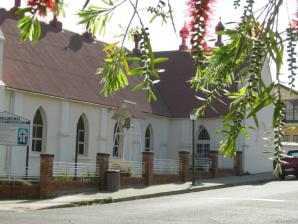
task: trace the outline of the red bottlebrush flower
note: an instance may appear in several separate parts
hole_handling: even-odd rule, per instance
[[[55,9],[56,4],[56,0],[28,0],[27,2],[28,6],[29,6],[34,10],[32,10],[34,15],[37,14],[38,14],[43,17],[44,16],[46,16],[47,12],[47,10],[54,11]]]
[[[189,25],[190,34],[191,38],[192,52],[194,57],[199,58],[203,51],[208,51],[209,49],[206,39],[208,26],[209,25],[210,15],[213,13],[212,6],[216,1],[217,0],[189,0],[188,5],[189,3],[189,15],[191,18]]]
[[[291,26],[295,28],[298,28],[298,5],[297,8],[295,15],[294,13],[294,18],[292,19]]]
[[[290,28],[291,28],[295,31],[297,36],[298,36],[298,3],[296,7],[296,12],[295,12],[290,24]]]
[[[51,10],[54,10],[55,8],[55,0],[46,0],[46,7]]]

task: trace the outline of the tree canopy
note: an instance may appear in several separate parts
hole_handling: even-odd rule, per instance
[[[289,24],[283,31],[278,29],[281,5],[288,3],[284,0],[267,0],[263,8],[256,10],[254,0],[233,0],[234,9],[239,10],[240,4],[244,5],[242,17],[235,28],[217,31],[219,35],[223,35],[227,40],[224,44],[214,48],[209,48],[206,40],[207,26],[210,15],[212,4],[216,4],[216,0],[187,0],[189,8],[187,15],[190,21],[187,25],[188,32],[184,33],[190,37],[190,52],[193,56],[196,73],[190,81],[191,86],[198,92],[203,92],[206,97],[197,99],[203,101],[202,107],[196,109],[197,116],[203,116],[206,108],[215,100],[220,101],[224,95],[232,100],[229,111],[223,118],[223,124],[220,132],[225,136],[220,145],[220,151],[225,155],[233,156],[236,152],[236,141],[240,134],[247,137],[250,127],[246,126],[244,120],[250,118],[254,120],[256,129],[259,125],[257,113],[268,105],[274,105],[271,136],[273,152],[277,164],[275,172],[279,173],[283,155],[282,144],[282,139],[284,132],[285,105],[281,99],[280,86],[280,72],[283,62],[284,52],[288,54],[288,79],[290,88],[294,88],[297,69],[297,62],[296,47],[298,36],[298,11],[293,15],[289,15]],[[130,6],[133,10],[128,23],[119,35],[120,41],[108,45],[103,49],[105,53],[104,66],[95,72],[102,77],[103,88],[100,93],[107,96],[128,86],[128,77],[138,75],[143,77],[143,81],[134,87],[132,91],[140,89],[147,92],[148,100],[158,100],[151,86],[159,82],[159,71],[155,65],[164,62],[167,58],[155,58],[150,39],[150,31],[144,20],[144,9],[139,7],[140,0],[98,0],[97,5],[89,5],[89,0],[84,0],[84,6],[82,10],[78,11],[79,23],[84,25],[87,32],[95,37],[103,33],[108,27],[109,21],[117,14],[117,10],[126,5]],[[41,34],[40,19],[50,15],[57,16],[63,14],[64,5],[63,0],[27,0],[27,6],[15,12],[24,16],[18,21],[21,42],[29,40],[34,44],[38,41]],[[160,19],[164,22],[170,22],[175,27],[172,12],[172,5],[174,1],[168,0],[155,0],[146,10],[146,17],[150,16],[150,22]],[[262,75],[262,69],[266,61],[274,64],[276,72],[276,82],[267,84]],[[124,46],[124,42],[132,36],[140,40],[140,52],[133,57]],[[236,92],[229,91],[229,87],[236,81],[240,87]],[[129,61],[138,61],[139,67],[130,67]],[[133,21],[137,21],[138,26],[133,26]],[[277,87],[277,91],[272,90]]]

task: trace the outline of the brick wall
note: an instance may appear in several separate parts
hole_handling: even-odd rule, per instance
[[[16,185],[6,184],[2,185],[1,183],[0,188],[0,198],[3,199],[28,199],[39,198],[39,193],[40,189],[39,188],[39,184],[25,185]]]
[[[179,174],[154,174],[153,177],[153,183],[156,184],[161,184],[170,183],[181,182],[181,178]]]
[[[94,189],[94,190],[98,188],[98,182],[83,182],[80,180],[72,180],[60,181],[54,180],[51,185],[51,193],[53,194],[59,192],[63,192],[76,190],[89,189]]]
[[[218,169],[218,176],[216,177],[225,177],[232,176],[236,175],[236,171],[232,169]]]
[[[126,188],[138,186],[144,186],[144,178],[142,177],[133,177],[121,176],[120,179],[120,188]]]

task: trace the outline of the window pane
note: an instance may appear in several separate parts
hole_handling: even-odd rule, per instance
[[[203,152],[203,144],[197,144],[197,152],[198,154],[202,154]]]
[[[78,129],[84,130],[85,129],[84,124],[84,122],[82,117],[82,115],[79,119],[77,126],[77,130]]]
[[[298,142],[298,135],[294,135],[293,138],[293,142]]]
[[[298,120],[298,104],[295,104],[294,107],[294,115],[293,120]]]
[[[298,151],[296,150],[294,151],[289,151],[288,155],[295,157],[298,157]]]
[[[79,145],[79,153],[80,155],[84,155],[84,144],[80,143],[79,143],[78,147]]]
[[[116,157],[118,156],[118,146],[115,145],[113,148],[113,156]]]
[[[283,141],[286,142],[290,142],[291,140],[291,136],[289,135],[284,135],[283,137]]]
[[[84,142],[84,131],[80,130],[79,131],[79,140],[80,142]]]
[[[286,102],[286,120],[294,120],[293,105],[292,103],[288,102]]]
[[[146,130],[145,137],[150,138],[150,133],[149,126]]]
[[[41,152],[42,146],[42,141],[40,140],[33,140],[32,143],[32,151],[37,152]]]
[[[37,110],[37,111],[34,117],[33,124],[38,124],[42,125],[43,123],[42,117],[40,111],[41,110]]]
[[[36,133],[35,133],[37,138],[42,138],[42,134],[43,128],[41,127],[36,127]]]
[[[146,138],[148,139],[145,139],[145,148],[151,149],[150,148],[150,139]]]
[[[204,127],[200,132],[198,138],[200,140],[210,140],[210,138],[208,132]]]
[[[36,128],[38,127],[34,126],[33,127],[33,138],[37,137],[36,136]]]
[[[32,142],[32,151],[36,151],[36,140],[33,139]]]

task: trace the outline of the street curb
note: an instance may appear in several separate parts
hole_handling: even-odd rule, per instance
[[[261,184],[266,183],[277,180],[276,176],[263,179],[257,180],[242,181],[234,183],[222,184],[211,186],[201,187],[197,187],[180,190],[164,192],[155,193],[143,195],[118,198],[112,199],[112,201],[107,203],[109,203],[122,202],[135,200],[153,198],[158,197],[175,195],[188,193],[206,191],[210,190],[221,189],[231,187],[246,185],[255,184]],[[84,200],[76,202],[71,202],[59,205],[48,206],[43,208],[37,209],[36,210],[54,209],[59,208],[66,208],[73,207],[86,206],[96,204],[108,204],[104,201],[107,200],[102,198],[100,199]]]

